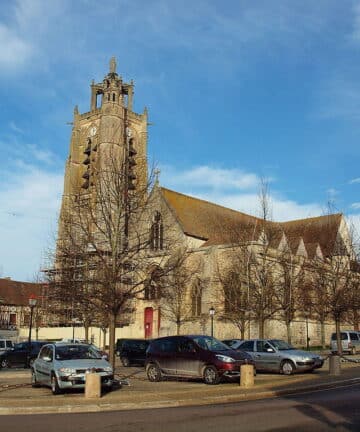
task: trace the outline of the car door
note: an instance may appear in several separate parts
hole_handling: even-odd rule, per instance
[[[20,343],[16,345],[15,349],[12,351],[8,352],[8,357],[9,361],[12,365],[17,366],[26,364],[26,360],[28,355],[28,343],[24,342],[25,343]]]
[[[51,375],[53,356],[53,350],[52,346],[46,345],[42,347],[42,348],[37,359],[34,364],[35,373],[38,381],[44,384],[51,385]]]
[[[185,376],[196,377],[200,376],[201,363],[199,350],[195,346],[194,342],[189,339],[185,338],[178,339],[178,347],[176,367],[176,372],[177,376]]]
[[[176,375],[176,367],[178,347],[178,342],[177,344],[178,338],[176,337],[168,337],[170,338],[165,338],[159,341],[157,345],[157,351],[155,356],[156,360],[160,367],[166,375]]]
[[[257,340],[256,343],[256,356],[259,365],[259,369],[267,371],[275,371],[279,370],[280,364],[280,355],[270,343],[266,340]]]

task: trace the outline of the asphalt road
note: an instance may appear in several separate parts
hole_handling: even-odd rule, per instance
[[[22,432],[26,431],[37,432],[134,432],[159,432],[163,431],[170,432],[213,432],[223,431],[227,432],[288,431],[314,432],[331,431],[360,431],[360,384],[354,384],[330,390],[326,390],[279,398],[256,401],[249,401],[233,404],[193,407],[172,408],[79,414],[63,414],[20,416],[0,416],[0,431]]]

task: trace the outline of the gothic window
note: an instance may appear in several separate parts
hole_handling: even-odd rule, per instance
[[[227,276],[224,282],[224,309],[225,313],[235,313],[244,308],[246,308],[246,286],[241,279],[241,275],[235,272],[230,272]]]
[[[161,269],[157,267],[152,270],[148,279],[145,284],[144,295],[144,299],[147,300],[156,300],[161,298]]]
[[[201,311],[202,293],[201,284],[199,280],[198,279],[192,289],[192,293],[191,297],[192,303],[192,316],[197,316],[201,315]]]
[[[163,227],[162,218],[160,212],[156,211],[154,215],[151,227],[150,234],[150,246],[152,250],[159,250],[163,249]]]
[[[112,99],[114,103],[116,98],[115,94],[114,92],[112,95]]]

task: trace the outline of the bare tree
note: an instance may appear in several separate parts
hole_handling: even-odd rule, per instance
[[[223,292],[224,302],[224,309],[222,315],[222,319],[230,322],[236,326],[239,330],[241,339],[245,339],[245,335],[246,331],[249,327],[251,318],[250,301],[249,285],[245,274],[241,271],[241,267],[234,268],[232,265],[231,267],[222,272],[218,272],[218,278]],[[235,264],[233,260],[231,264]]]
[[[276,293],[279,283],[279,279],[277,255],[276,249],[282,233],[278,226],[271,221],[271,210],[269,189],[266,180],[261,180],[259,195],[260,215],[258,221],[260,234],[256,245],[252,247],[249,263],[250,299],[250,305],[254,318],[258,323],[258,328],[259,338],[264,338],[265,323],[277,313],[280,307],[276,300]]]
[[[202,281],[200,276],[201,262],[196,259],[189,248],[184,247],[178,249],[169,259],[161,273],[165,270],[165,276],[159,278],[161,297],[161,314],[171,322],[175,324],[177,333],[179,335],[183,324],[193,320],[198,317],[201,312],[201,305],[198,304],[197,299],[201,299]]]
[[[117,324],[129,319],[137,297],[144,289],[144,285],[148,278],[150,240],[148,207],[150,182],[145,185],[138,182],[133,184],[134,176],[129,174],[129,165],[133,165],[132,158],[121,159],[117,153],[108,151],[102,153],[101,165],[93,172],[86,189],[68,198],[62,209],[53,280],[57,298],[68,298],[73,306],[73,316],[79,314],[85,320],[92,316],[93,310],[98,310],[101,316],[109,316],[109,339],[110,361],[115,364],[115,329]],[[167,260],[167,253],[157,257],[159,266]]]

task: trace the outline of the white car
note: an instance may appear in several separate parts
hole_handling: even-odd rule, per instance
[[[102,387],[112,388],[113,382],[113,369],[110,363],[101,357],[98,351],[88,344],[63,344],[48,344],[43,346],[37,358],[34,362],[31,369],[32,378],[31,382],[33,387],[42,385],[50,387],[53,394],[58,394],[67,389],[76,388],[84,388],[86,373],[91,372],[95,372],[100,375]]]

